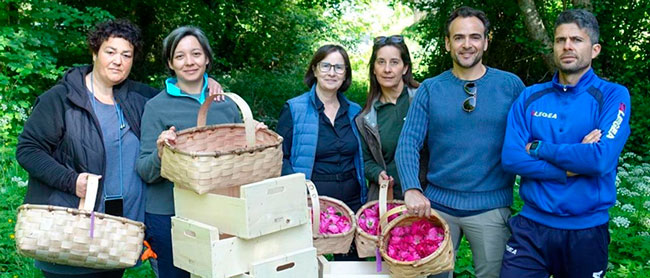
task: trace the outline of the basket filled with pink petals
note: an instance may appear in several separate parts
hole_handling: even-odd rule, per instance
[[[382,257],[389,267],[389,272],[395,277],[412,278],[454,270],[454,264],[453,247],[448,224],[431,208],[431,215],[427,217],[420,217],[416,215],[406,213],[406,206],[399,206],[389,211],[381,217],[380,222],[381,233],[379,240],[379,246]],[[389,222],[388,218],[397,214],[402,214]]]
[[[352,242],[354,238],[354,233],[357,225],[352,210],[344,203],[337,199],[324,196],[319,196],[315,186],[311,181],[307,181],[306,185],[309,191],[308,204],[311,208],[312,218],[312,223],[313,243],[318,255],[323,254],[344,254],[348,253]]]

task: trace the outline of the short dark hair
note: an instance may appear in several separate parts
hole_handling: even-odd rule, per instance
[[[598,43],[599,39],[599,25],[597,20],[595,16],[590,12],[584,9],[572,9],[561,12],[555,23],[554,29],[557,29],[558,25],[574,23],[581,29],[585,29],[590,38],[592,45]]]
[[[445,37],[449,37],[450,33],[450,26],[452,21],[458,17],[468,18],[469,17],[475,17],[479,19],[483,23],[484,27],[484,36],[486,39],[489,32],[490,24],[488,19],[486,15],[483,11],[479,10],[466,6],[461,6],[452,12],[448,18],[446,24],[445,33]]]
[[[116,19],[114,20],[110,20],[99,23],[91,30],[87,33],[87,43],[90,50],[94,54],[98,53],[101,46],[105,41],[112,37],[121,38],[126,40],[132,44],[134,48],[134,56],[139,54],[143,46],[143,42],[140,30],[137,26],[126,19]]]
[[[339,89],[340,92],[344,92],[350,87],[352,79],[352,71],[348,54],[342,46],[329,44],[322,46],[315,52],[307,70],[304,79],[304,84],[310,88],[316,83],[316,79],[314,71],[317,67],[316,65],[331,53],[338,52],[342,55],[345,65],[345,79],[340,88]]]
[[[163,40],[163,45],[162,56],[166,66],[172,76],[175,76],[175,73],[173,69],[169,67],[169,62],[172,60],[173,54],[179,42],[184,38],[188,36],[192,36],[196,37],[204,52],[207,57],[209,62],[206,68],[206,72],[209,71],[214,63],[213,52],[209,44],[209,41],[206,36],[201,29],[191,26],[183,26],[175,29]]]

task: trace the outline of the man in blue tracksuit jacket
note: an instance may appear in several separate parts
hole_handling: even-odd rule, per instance
[[[630,98],[626,87],[600,79],[591,69],[591,62],[599,53],[602,47],[598,44],[599,28],[596,19],[591,13],[579,9],[566,11],[560,14],[555,24],[555,34],[553,54],[558,70],[552,81],[532,86],[523,91],[510,110],[502,154],[502,163],[505,170],[521,176],[520,194],[525,204],[520,214],[510,220],[512,235],[507,244],[500,277],[600,277],[604,277],[607,267],[609,237],[608,226],[609,217],[608,209],[615,204],[616,192],[615,180],[618,158],[629,135]]]

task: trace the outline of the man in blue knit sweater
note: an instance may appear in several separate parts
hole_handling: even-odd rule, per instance
[[[502,159],[505,170],[521,176],[520,194],[525,203],[521,213],[510,220],[512,235],[507,244],[500,277],[597,277],[604,277],[607,267],[609,235],[608,228],[609,215],[607,210],[615,203],[616,195],[615,181],[618,158],[629,135],[630,96],[626,88],[599,78],[590,66],[592,61],[599,53],[602,47],[598,44],[599,28],[595,17],[587,11],[578,9],[562,12],[556,21],[553,54],[558,70],[552,81],[528,87],[515,102],[509,114]]]
[[[396,160],[407,207],[410,213],[429,216],[432,207],[449,223],[453,245],[457,249],[462,236],[466,237],[471,246],[477,277],[498,277],[505,245],[509,235],[506,222],[510,214],[509,207],[512,203],[512,190],[514,175],[503,172],[501,164],[501,151],[505,130],[507,115],[511,105],[524,88],[523,82],[513,74],[482,65],[482,56],[488,45],[489,22],[483,12],[467,7],[461,7],[452,13],[447,22],[445,45],[453,61],[453,68],[423,82],[419,88],[407,115],[396,152]],[[430,151],[427,178],[428,184],[424,192],[418,178],[419,166],[419,152],[426,142]],[[450,277],[452,273],[442,273],[439,277]]]

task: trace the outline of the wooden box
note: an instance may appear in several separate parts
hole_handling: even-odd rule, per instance
[[[299,276],[281,276],[290,273],[298,273],[297,271],[310,271],[314,273],[313,277],[317,277],[317,267],[316,252],[312,242],[311,227],[308,223],[252,239],[244,239],[223,234],[219,235],[219,230],[215,227],[177,216],[172,218],[172,236],[174,265],[191,273],[195,276],[206,278],[245,277],[240,275],[256,275],[252,277],[301,277]],[[291,262],[293,266],[286,268]]]
[[[318,256],[319,272],[318,278],[390,278],[387,264],[382,261],[382,271],[378,272],[376,270],[376,262],[372,261],[352,261],[330,262],[326,260],[324,256]]]
[[[310,223],[304,174],[295,174],[286,176],[264,180],[259,182],[241,186],[239,197],[234,197],[208,193],[200,195],[188,190],[176,187],[174,189],[174,199],[176,216],[194,220],[218,228],[220,232],[248,239],[304,224]]]

